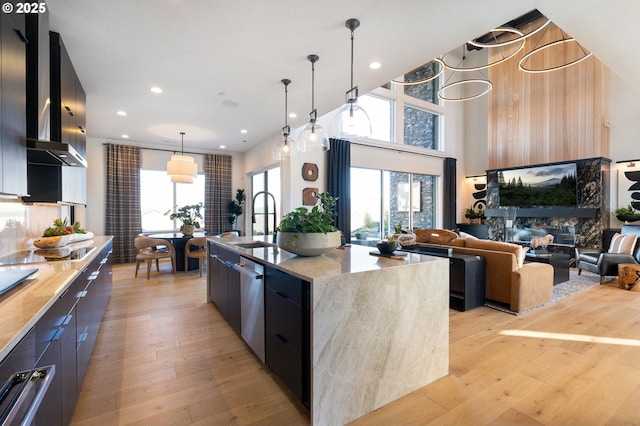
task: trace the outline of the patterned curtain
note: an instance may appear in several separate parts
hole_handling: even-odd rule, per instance
[[[228,155],[212,154],[206,154],[204,160],[205,186],[205,224],[208,235],[215,235],[230,230],[232,226],[228,222],[227,204],[232,200],[232,157]]]
[[[328,152],[327,183],[327,192],[335,197],[339,197],[337,204],[337,216],[335,225],[343,234],[344,243],[350,243],[351,224],[350,181],[350,142],[343,140],[330,138],[331,149]]]
[[[111,144],[105,144],[106,154],[106,202],[105,233],[113,236],[113,263],[130,263],[135,261],[136,251],[134,244],[134,239],[141,231],[140,177],[141,157],[139,148],[130,146]]]

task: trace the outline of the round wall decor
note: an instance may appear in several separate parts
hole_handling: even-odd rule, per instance
[[[315,205],[317,201],[318,188],[304,188],[303,191],[302,197],[303,201],[303,205]]]
[[[317,180],[318,176],[318,167],[316,164],[312,163],[304,163],[302,167],[302,176],[305,181],[313,181]]]

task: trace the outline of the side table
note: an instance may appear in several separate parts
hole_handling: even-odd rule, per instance
[[[618,264],[618,283],[619,288],[640,292],[640,264],[622,263],[624,264]]]

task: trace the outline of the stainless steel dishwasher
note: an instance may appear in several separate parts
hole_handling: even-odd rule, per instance
[[[265,359],[265,340],[264,317],[264,266],[242,256],[239,263],[234,265],[233,268],[241,273],[240,277],[241,295],[241,336],[264,363]]]

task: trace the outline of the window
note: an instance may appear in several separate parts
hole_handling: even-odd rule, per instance
[[[428,149],[441,150],[441,124],[444,110],[440,103],[437,93],[441,83],[439,77],[421,84],[405,85],[390,82],[376,89],[370,94],[359,97],[359,102],[368,114],[372,124],[372,139],[387,142],[394,142]],[[402,76],[397,80],[408,82],[427,79],[439,71],[440,64],[430,62]]]
[[[351,167],[351,226],[352,232],[351,239],[354,244],[365,244],[371,240],[378,240],[394,233],[395,226],[401,223],[403,229],[428,228],[434,227],[435,219],[435,208],[434,201],[436,176],[391,171]],[[361,188],[368,188],[362,192]]]
[[[142,231],[146,232],[153,231],[163,231],[179,229],[181,225],[170,219],[169,215],[181,206],[203,202],[204,198],[204,174],[199,174],[192,184],[176,184],[171,182],[165,171],[140,169],[140,191],[142,223]],[[200,220],[201,228],[204,228],[204,220]]]

